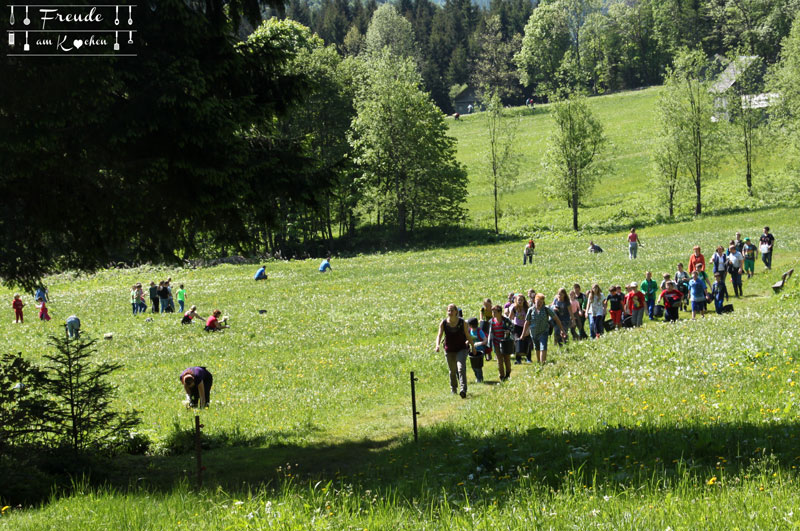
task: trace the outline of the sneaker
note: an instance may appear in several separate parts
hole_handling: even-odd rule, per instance
[[[520,360],[518,360],[514,362],[516,363],[514,364],[518,365],[522,364],[522,361]]]
[[[529,364],[533,363],[532,362],[532,360],[530,359],[526,359],[526,363]]]
[[[467,393],[465,392],[467,391],[463,390],[459,393],[461,397],[462,398],[466,398]]]

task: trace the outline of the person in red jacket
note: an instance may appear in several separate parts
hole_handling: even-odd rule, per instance
[[[625,297],[625,303],[624,305],[626,313],[632,316],[632,325],[637,327],[642,326],[644,312],[646,303],[644,294],[639,289],[638,283],[633,282],[628,286],[632,289]]]
[[[696,270],[701,271],[705,271],[705,267],[706,263],[704,255],[701,252],[700,246],[694,246],[692,255],[690,255],[689,264],[689,274]],[[698,269],[698,265],[702,266]]]
[[[663,290],[659,296],[659,300],[663,300],[665,308],[665,322],[674,321],[678,320],[680,306],[683,298],[683,293],[676,288],[676,284],[671,280],[666,282],[666,289]]]
[[[24,323],[23,314],[23,308],[25,305],[21,300],[20,294],[15,294],[13,299],[12,306],[15,312],[15,323]]]

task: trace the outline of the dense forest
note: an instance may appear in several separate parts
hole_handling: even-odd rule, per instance
[[[0,60],[0,85],[0,195],[6,199],[0,213],[0,279],[32,287],[46,273],[67,269],[88,270],[116,261],[138,263],[235,254],[293,256],[320,255],[334,248],[360,250],[359,238],[376,239],[376,233],[396,244],[420,229],[466,223],[467,169],[455,159],[456,146],[441,113],[452,111],[452,97],[470,86],[481,102],[522,102],[523,98],[562,99],[581,93],[595,94],[666,82],[673,97],[664,103],[664,137],[677,139],[661,148],[668,163],[674,148],[687,153],[694,147],[678,145],[698,123],[706,128],[713,110],[703,96],[703,108],[687,114],[686,99],[697,99],[681,87],[699,87],[708,96],[706,64],[723,63],[715,58],[757,55],[768,74],[748,83],[748,95],[768,89],[781,95],[781,104],[769,112],[793,144],[797,124],[800,28],[793,23],[800,0],[556,0],[535,5],[526,0],[495,0],[485,9],[465,0],[447,0],[442,6],[426,0],[401,0],[396,5],[328,0],[314,6],[295,0],[284,6],[273,0],[163,0],[140,12],[136,60],[85,61],[81,58],[39,59],[4,57]],[[700,213],[704,170],[711,162],[707,148],[694,164],[665,164],[664,176],[692,173]],[[742,117],[746,132],[765,121],[763,111]],[[577,208],[581,183],[575,180],[567,200]]]
[[[782,39],[787,35],[800,2],[796,0],[549,0],[491,0],[485,8],[470,0],[445,0],[442,4],[429,0],[399,0],[393,4],[411,24],[416,44],[415,56],[426,88],[438,106],[446,112],[452,112],[452,95],[465,85],[480,86],[485,63],[489,62],[493,70],[505,70],[512,79],[504,96],[506,102],[519,104],[530,96],[545,98],[558,86],[583,87],[594,94],[659,84],[680,48],[700,49],[709,57],[735,54],[758,55],[769,65],[777,60]],[[326,0],[310,3],[305,0],[288,0],[284,15],[301,23],[345,55],[357,54],[360,49],[372,15],[379,5],[375,0]]]

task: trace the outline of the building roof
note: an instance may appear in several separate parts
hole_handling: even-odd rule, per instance
[[[721,93],[726,91],[734,85],[740,76],[757,58],[757,56],[739,56],[730,62],[726,68],[720,75],[712,87],[712,92]]]

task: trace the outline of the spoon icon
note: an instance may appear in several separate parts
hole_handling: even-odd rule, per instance
[[[12,4],[11,8],[10,21],[9,19],[10,25],[14,25],[15,21],[14,12],[14,7]]]
[[[118,10],[119,12],[119,6],[116,6],[116,12],[115,25],[119,25],[119,15]]]
[[[30,20],[28,17],[28,6],[26,6],[26,13],[25,18],[23,21],[23,22],[25,25],[29,25],[30,24]]]
[[[129,12],[128,25],[132,25],[133,22],[132,17],[132,6],[129,6]]]

